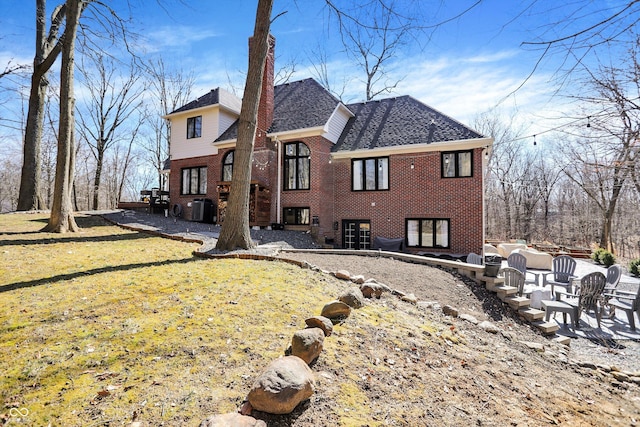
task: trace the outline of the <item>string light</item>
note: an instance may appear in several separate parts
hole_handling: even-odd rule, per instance
[[[590,120],[590,116],[588,116],[587,119],[587,123],[586,127],[589,128],[591,127]]]
[[[537,144],[536,140],[536,136],[534,133],[533,138],[533,145],[536,146]]]

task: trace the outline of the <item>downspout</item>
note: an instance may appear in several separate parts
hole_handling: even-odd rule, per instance
[[[277,189],[276,206],[277,211],[276,214],[276,221],[279,225],[281,222],[281,197],[282,175],[281,170],[282,166],[281,143],[276,135],[275,140],[277,147],[277,174],[276,185]]]

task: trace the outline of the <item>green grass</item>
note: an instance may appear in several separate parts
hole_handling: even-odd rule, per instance
[[[0,388],[0,414],[7,414],[12,407],[28,409],[27,425],[72,426],[103,425],[106,421],[121,424],[131,420],[135,413],[148,424],[197,425],[207,414],[234,411],[241,404],[258,372],[273,359],[283,354],[294,331],[304,327],[304,319],[319,312],[322,306],[338,292],[340,283],[331,277],[283,263],[234,260],[208,260],[194,257],[191,252],[198,246],[121,229],[95,217],[78,217],[81,233],[55,234],[38,232],[46,224],[46,216],[39,214],[0,214],[0,368],[3,378]]]

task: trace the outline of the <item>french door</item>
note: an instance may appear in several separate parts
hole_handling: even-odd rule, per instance
[[[363,250],[370,249],[371,245],[370,236],[370,221],[366,220],[343,220],[342,223],[343,237],[343,248],[348,249]]]

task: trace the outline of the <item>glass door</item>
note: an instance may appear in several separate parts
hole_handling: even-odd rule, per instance
[[[348,249],[363,250],[370,249],[370,221],[366,220],[343,220],[343,248]]]

